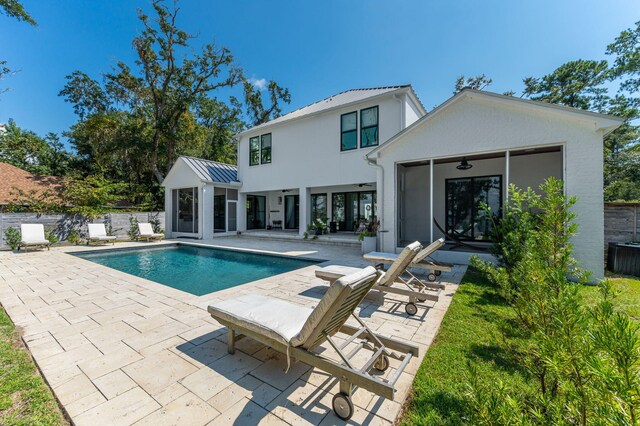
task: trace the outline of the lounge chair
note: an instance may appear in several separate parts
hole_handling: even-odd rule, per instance
[[[92,224],[88,224],[89,238],[87,242],[87,246],[91,241],[98,242],[112,242],[112,244],[115,244],[116,236],[107,236],[105,225],[101,223]]]
[[[153,229],[150,223],[138,223],[139,231],[139,239],[146,239],[148,242],[152,240],[160,240],[165,236],[160,233],[154,233]]]
[[[30,247],[46,247],[49,251],[51,243],[46,239],[44,230],[44,226],[41,224],[21,224],[21,240],[18,246],[18,251],[22,246],[26,249]]]
[[[246,336],[287,355],[287,361],[293,358],[324,371],[340,380],[339,391],[333,398],[333,408],[337,416],[347,421],[354,412],[351,396],[356,387],[365,389],[383,397],[393,400],[395,391],[394,386],[411,359],[418,354],[418,347],[400,341],[375,334],[354,312],[357,307],[375,283],[379,274],[373,267],[367,267],[334,282],[314,309],[290,303],[280,299],[252,294],[216,303],[208,307],[208,311],[215,320],[228,327],[228,352],[234,354],[235,342],[240,338]],[[372,374],[371,370],[384,371],[390,366],[389,358],[397,359],[401,363],[386,379],[379,375]],[[314,351],[325,340],[339,356],[335,360],[328,356]],[[362,348],[371,351],[373,356],[363,363],[354,361],[354,357]],[[334,340],[334,335],[339,332],[347,335],[346,340]],[[356,327],[345,324],[350,316],[360,325]]]
[[[454,264],[436,261],[430,256],[445,245],[445,238],[440,238],[432,243],[417,254],[409,268],[418,268],[428,270],[427,279],[432,282],[435,282],[442,272],[451,272]],[[387,265],[392,264],[398,258],[398,254],[382,252],[371,252],[364,255],[363,258],[372,262],[373,267],[379,264]],[[415,282],[425,286],[440,289],[445,287],[441,284],[433,284],[427,283],[421,280],[408,269],[407,272]]]
[[[417,289],[408,281],[402,278],[402,276],[408,268],[422,247],[417,241],[406,246],[397,258],[391,265],[387,271],[380,276],[373,288],[382,292],[408,296],[410,301],[405,304],[405,311],[410,315],[415,315],[417,312],[417,302],[423,302],[427,300],[438,301],[441,290],[431,290],[424,287]],[[314,271],[317,278],[332,282],[346,275],[351,274],[360,269],[352,267],[336,265],[331,265]],[[398,288],[393,284],[400,284],[407,288]]]

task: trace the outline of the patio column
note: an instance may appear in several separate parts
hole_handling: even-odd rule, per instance
[[[246,205],[247,199],[246,193],[239,192],[238,196],[237,209],[237,231],[245,232],[247,229],[246,219],[247,215],[247,209]]]
[[[202,197],[199,203],[199,220],[200,234],[203,239],[212,239],[214,235],[213,222],[213,211],[214,207],[213,204],[214,186],[212,185],[205,184],[200,192]]]
[[[430,242],[433,242],[435,240],[434,235],[434,204],[433,206],[434,200],[434,160],[430,158],[429,173],[429,216],[430,238]]]
[[[311,203],[310,188],[304,187],[300,187],[299,190],[299,235],[303,235],[307,231],[307,227],[310,222],[311,214],[310,209]]]

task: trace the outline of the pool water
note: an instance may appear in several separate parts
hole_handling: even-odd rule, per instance
[[[155,248],[115,250],[75,253],[80,257],[123,272],[147,279],[199,296],[308,266],[319,262],[310,260],[290,258],[271,255],[249,253],[222,249],[198,247],[186,245],[173,245],[167,247]]]

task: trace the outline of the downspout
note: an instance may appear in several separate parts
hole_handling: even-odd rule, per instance
[[[377,200],[379,208],[378,207],[379,211],[383,213],[379,215],[380,225],[380,249],[383,250],[384,244],[384,233],[389,232],[384,229],[384,168],[376,162],[371,160],[365,155],[365,159],[368,165],[373,166],[379,169],[381,173],[381,184],[379,188],[377,188]]]

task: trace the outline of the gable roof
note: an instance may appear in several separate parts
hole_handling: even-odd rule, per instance
[[[55,194],[55,190],[59,189],[63,182],[63,178],[54,176],[38,176],[10,164],[2,162],[0,162],[0,175],[3,179],[0,179],[0,205],[10,204],[16,197],[11,193],[16,191],[17,188],[27,194],[33,191],[39,194],[47,190],[53,190],[52,196],[58,198]]]
[[[426,110],[417,95],[414,91],[411,85],[397,85],[383,87],[354,89],[348,90],[329,97],[293,111],[262,124],[253,127],[238,133],[236,137],[243,134],[276,124],[278,124],[343,107],[369,99],[395,92],[407,92],[413,99],[415,104],[421,109],[423,114],[426,114]]]
[[[420,127],[426,122],[430,120],[444,110],[463,99],[473,98],[474,97],[487,99],[501,103],[514,103],[523,106],[540,110],[554,111],[561,114],[588,119],[596,122],[596,130],[602,130],[605,135],[619,127],[625,120],[624,118],[556,104],[545,102],[519,98],[512,96],[468,88],[464,88],[459,92],[407,127],[365,155],[365,159],[373,159],[382,151],[407,134]]]
[[[192,157],[182,156],[178,160],[183,160],[203,182],[233,184],[238,183],[237,172],[237,166],[219,162]]]

